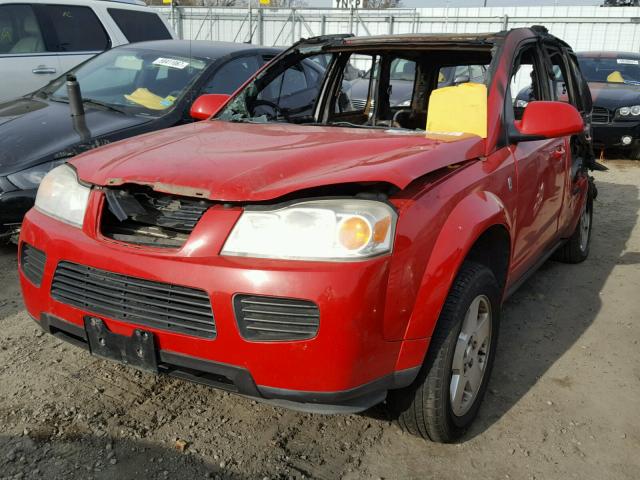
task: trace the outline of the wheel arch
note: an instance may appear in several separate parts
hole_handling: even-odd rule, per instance
[[[430,255],[405,333],[404,340],[396,366],[397,371],[421,364],[428,348],[429,340],[436,326],[442,307],[457,276],[464,262],[469,259],[485,265],[493,271],[503,292],[507,281],[512,245],[512,220],[502,201],[493,192],[477,191],[470,194],[457,204],[442,227]]]

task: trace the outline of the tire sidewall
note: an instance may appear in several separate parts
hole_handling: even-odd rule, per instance
[[[443,403],[446,407],[449,422],[455,437],[460,436],[470,425],[477,414],[488,385],[496,353],[500,320],[501,298],[500,290],[494,277],[490,270],[486,269],[481,271],[466,290],[454,310],[455,323],[447,340],[448,346],[445,383],[447,387],[442,389]],[[467,413],[462,416],[456,416],[452,411],[449,386],[452,378],[452,364],[458,337],[461,331],[465,315],[471,303],[479,295],[486,295],[490,302],[492,313],[491,318],[492,324],[490,348],[486,368],[480,388],[472,406]]]

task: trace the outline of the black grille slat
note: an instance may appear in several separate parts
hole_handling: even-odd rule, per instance
[[[319,309],[313,302],[306,300],[291,299],[243,295],[236,295],[234,299],[234,307],[237,323],[243,338],[256,341],[289,341],[309,339],[316,336],[319,328]]]
[[[20,264],[25,277],[38,287],[41,285],[43,275],[46,262],[46,254],[42,251],[24,242],[21,247]]]
[[[605,124],[610,123],[610,113],[608,109],[601,107],[593,107],[592,114],[592,123]]]
[[[217,334],[209,297],[206,292],[192,288],[131,277],[68,262],[60,262],[57,267],[51,287],[51,295],[57,301],[81,308],[93,313],[106,315],[117,320],[128,321],[156,328],[212,339]]]

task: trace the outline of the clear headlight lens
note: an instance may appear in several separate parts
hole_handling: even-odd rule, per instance
[[[286,259],[327,260],[362,259],[382,254],[391,251],[397,215],[389,205],[378,201],[355,199],[332,199],[303,202],[275,210],[245,210],[234,227],[222,250],[222,255],[229,255]]]
[[[7,177],[12,184],[21,189],[24,190],[36,189],[46,174],[54,168],[65,162],[65,160],[58,160],[45,163],[12,174]]]
[[[633,105],[635,106],[623,107],[619,108],[617,112],[619,117],[632,119],[636,120],[640,115],[640,105]]]
[[[78,227],[82,226],[90,192],[90,188],[84,186],[78,183],[76,172],[69,165],[60,165],[48,173],[41,182],[36,197],[35,206],[39,211],[65,222]]]

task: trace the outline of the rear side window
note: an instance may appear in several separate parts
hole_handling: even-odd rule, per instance
[[[27,5],[2,5],[0,8],[0,54],[29,54],[47,51],[43,39],[41,29],[31,6]]]
[[[145,41],[172,39],[172,36],[158,15],[152,12],[147,12],[110,8],[107,11],[130,43]]]
[[[234,92],[252,75],[258,70],[259,66],[258,59],[252,55],[231,60],[219,68],[203,88],[203,93],[230,94]]]
[[[54,5],[37,5],[38,12],[50,30],[45,36],[50,50],[64,52],[97,51],[103,51],[109,48],[110,41],[101,23],[91,8],[80,6]]]

